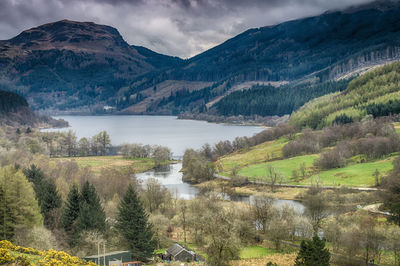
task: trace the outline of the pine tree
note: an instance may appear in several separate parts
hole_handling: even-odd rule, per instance
[[[78,238],[78,234],[76,226],[76,222],[79,215],[80,209],[80,196],[77,184],[73,184],[71,188],[67,197],[67,200],[63,209],[61,222],[64,229],[67,233],[69,237],[69,242],[70,246],[75,246]]]
[[[143,206],[136,193],[134,187],[130,184],[119,205],[116,227],[127,243],[135,259],[145,261],[151,257],[156,246],[156,243],[153,237],[152,225],[148,223],[148,217]]]
[[[100,202],[100,200],[94,186],[87,181],[83,185],[80,197],[79,215],[78,216],[77,223],[78,231],[93,230],[104,231],[106,226],[105,221],[106,216]]]
[[[14,234],[14,226],[15,218],[10,208],[10,205],[4,191],[2,186],[0,184],[0,239],[5,240],[11,240]]]
[[[52,179],[45,179],[41,182],[42,188],[42,192],[38,198],[40,198],[40,202],[39,205],[41,209],[41,212],[44,218],[44,223],[46,227],[51,228],[56,227],[55,222],[55,215],[54,210],[61,208],[62,200],[60,194],[58,193],[56,185]]]
[[[41,169],[32,164],[30,168],[24,169],[24,173],[28,180],[33,183],[34,190],[38,201],[41,212],[44,218],[44,223],[46,227],[51,228],[55,228],[54,221],[55,219],[53,210],[60,208],[62,203],[61,197],[58,192],[55,184],[53,180],[46,177],[44,173],[41,170]]]
[[[305,265],[306,266],[329,266],[330,254],[329,250],[325,248],[325,242],[321,240],[318,236],[314,236],[312,240],[302,241],[301,244],[300,250],[296,259],[295,264],[297,266]]]
[[[38,193],[41,191],[35,191],[40,188],[38,185],[45,177],[44,173],[41,171],[42,170],[35,165],[33,164],[28,168],[24,169],[23,172],[27,179],[34,184],[35,192]]]

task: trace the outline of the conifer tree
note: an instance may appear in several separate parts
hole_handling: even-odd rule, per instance
[[[10,203],[9,203],[2,186],[0,184],[0,239],[5,240],[11,240],[12,237],[14,233],[14,225],[13,220],[14,222],[15,218],[10,208]]]
[[[37,195],[40,200],[40,204],[41,212],[44,218],[44,223],[46,227],[51,228],[55,228],[55,217],[53,211],[57,209],[61,208],[62,200],[60,195],[57,190],[55,182],[51,179],[44,179],[41,183],[42,187],[40,195]]]
[[[94,186],[87,181],[83,185],[81,192],[80,199],[79,213],[78,217],[77,222],[78,231],[89,230],[93,230],[104,231],[106,226],[105,221],[106,216],[104,211],[101,205],[99,197],[96,191]]]
[[[41,212],[44,218],[44,223],[46,227],[51,228],[55,228],[55,219],[54,215],[53,210],[61,207],[62,202],[61,197],[58,192],[55,184],[53,180],[46,177],[44,173],[36,165],[32,164],[30,168],[24,169],[24,173],[28,180],[33,183],[34,190],[38,201]]]
[[[295,261],[295,266],[329,266],[330,254],[329,250],[325,248],[325,242],[321,240],[318,236],[314,236],[312,240],[301,241],[301,246],[297,257]]]
[[[145,261],[151,257],[156,246],[156,243],[153,237],[152,225],[148,223],[148,216],[145,211],[143,205],[139,199],[133,186],[130,184],[120,203],[118,210],[117,223],[116,227],[125,240],[135,259]]]
[[[5,210],[3,207],[3,213],[9,212],[11,216],[3,216],[3,221],[0,221],[3,232],[3,236],[7,234],[7,238],[11,238],[16,230],[30,229],[37,225],[41,225],[43,221],[35,194],[31,184],[26,178],[22,172],[11,166],[0,168],[0,182],[2,189],[3,196],[1,201],[1,205],[6,205]]]
[[[68,196],[63,209],[61,222],[64,229],[69,237],[69,243],[72,247],[76,244],[78,236],[76,225],[76,222],[79,215],[80,207],[80,196],[77,184],[73,184],[70,189]]]

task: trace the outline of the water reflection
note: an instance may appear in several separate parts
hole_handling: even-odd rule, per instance
[[[181,163],[176,163],[178,164],[165,165],[153,170],[142,173],[136,175],[137,178],[144,186],[149,178],[153,178],[157,180],[168,189],[172,192],[174,196],[185,199],[190,199],[195,197],[199,193],[199,189],[189,184],[182,181],[182,172],[180,172],[182,165]],[[274,201],[273,205],[280,207],[284,205],[291,207],[300,214],[304,214],[305,207],[303,204],[297,201],[289,200],[278,200],[280,199]],[[254,195],[246,196],[236,195],[233,199],[228,195],[221,195],[221,198],[251,204],[254,202]]]
[[[189,184],[182,181],[182,174],[180,171],[182,167],[181,162],[176,164],[166,165],[153,170],[138,174],[136,176],[138,180],[145,184],[149,178],[153,178],[157,180],[169,190],[170,190],[173,195],[183,199],[187,199],[194,198],[198,192],[197,188]]]

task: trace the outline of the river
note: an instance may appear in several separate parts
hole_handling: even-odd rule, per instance
[[[182,181],[182,172],[180,172],[182,165],[181,163],[174,164],[168,165],[159,169],[153,170],[147,172],[136,174],[137,179],[144,185],[149,178],[153,178],[157,180],[168,189],[170,190],[173,195],[181,198],[188,199],[194,198],[198,192],[197,188],[189,184]],[[289,200],[283,200],[279,199],[274,201],[274,206],[280,206],[287,205],[292,208],[296,211],[301,214],[304,212],[305,208],[303,204],[297,201]],[[235,199],[235,201],[245,202],[251,204],[253,201],[253,196],[240,196]]]

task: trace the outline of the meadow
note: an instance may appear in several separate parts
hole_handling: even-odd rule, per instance
[[[108,168],[109,169],[118,169],[131,167],[134,171],[136,173],[144,172],[150,170],[155,167],[155,163],[153,159],[149,158],[126,158],[119,156],[93,156],[65,158],[55,158],[51,160],[72,161],[77,163],[79,167],[90,167],[92,171],[96,173],[100,173],[104,169]]]

